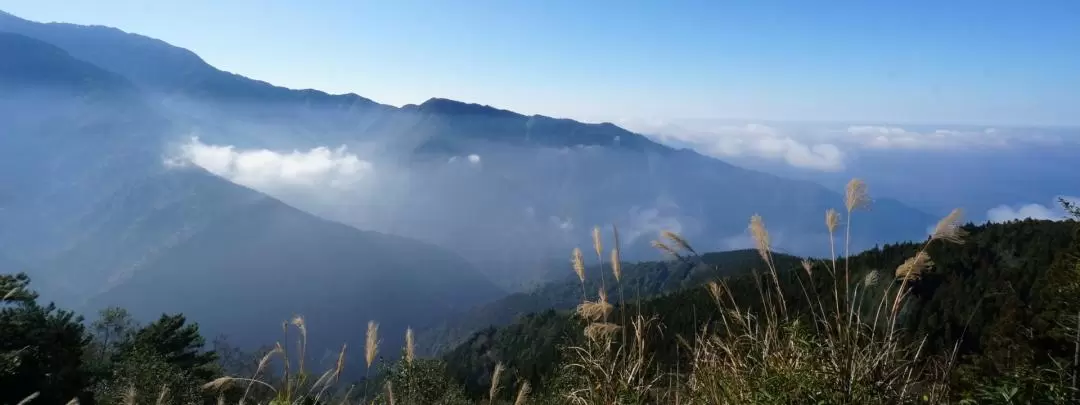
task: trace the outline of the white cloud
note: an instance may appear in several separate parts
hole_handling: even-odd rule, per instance
[[[166,164],[171,166],[189,163],[197,165],[213,173],[236,183],[257,189],[284,187],[324,187],[341,188],[346,187],[372,174],[374,170],[372,163],[360,159],[355,155],[347,152],[344,146],[334,149],[323,147],[317,147],[307,151],[293,151],[285,153],[263,149],[239,150],[232,146],[210,145],[204,144],[196,137],[180,147],[179,155],[166,159]]]
[[[1060,220],[1066,218],[1067,214],[1055,199],[1055,203],[1048,206],[1034,203],[1022,205],[1014,207],[1006,205],[1002,205],[988,210],[986,215],[989,222],[1006,222],[1014,220],[1032,219],[1041,220]],[[1070,202],[1080,202],[1080,198],[1074,197],[1062,197]]]
[[[631,244],[641,237],[652,237],[663,231],[669,231],[681,234],[684,230],[683,224],[675,216],[663,215],[659,208],[648,208],[642,209],[636,206],[631,208],[628,213],[629,215],[626,225],[620,226],[620,232],[627,243]]]
[[[572,218],[566,218],[564,219],[557,216],[550,216],[549,220],[554,226],[563,231],[572,231],[574,228]]]
[[[476,166],[481,166],[481,157],[477,154],[469,154],[463,158],[460,156],[453,156],[448,159],[448,163],[453,164],[459,161],[464,159],[466,161],[471,165]]]
[[[844,154],[839,147],[831,143],[805,143],[771,126],[750,123],[743,125],[727,125],[707,126],[692,130],[670,125],[653,131],[662,141],[676,145],[686,145],[704,154],[719,158],[739,156],[748,156],[779,160],[795,167],[824,171],[839,171],[844,169]]]
[[[881,149],[935,149],[982,146],[1005,146],[1009,143],[996,128],[987,128],[979,130],[936,129],[928,132],[918,132],[899,127],[863,125],[864,126],[850,126],[845,130],[851,137],[851,141],[868,148]]]

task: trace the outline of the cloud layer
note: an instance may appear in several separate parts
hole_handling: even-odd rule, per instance
[[[210,145],[204,144],[196,137],[180,147],[178,155],[166,161],[169,165],[194,164],[236,183],[257,189],[274,189],[284,187],[322,187],[345,188],[374,173],[374,168],[372,164],[348,152],[344,146],[334,149],[318,147],[305,151],[278,152],[265,149],[240,150],[232,146]]]
[[[781,162],[792,167],[827,172],[837,172],[846,170],[849,156],[857,155],[859,150],[941,150],[1000,149],[1026,144],[1047,146],[1061,144],[1066,139],[1052,130],[1033,128],[1007,128],[950,126],[938,127],[917,126],[777,123],[767,125],[759,123],[736,123],[714,120],[628,120],[619,122],[630,129],[648,134],[657,140],[675,147],[688,147],[717,158],[749,157]]]
[[[1067,214],[1061,206],[1057,204],[1055,199],[1055,204],[1048,206],[1034,203],[1015,206],[1002,205],[988,210],[986,215],[989,222],[1006,222],[1014,220],[1032,219],[1041,220],[1060,220],[1066,218]],[[1076,197],[1062,197],[1067,200],[1076,203],[1080,203],[1080,198]]]
[[[704,154],[719,158],[738,156],[750,156],[782,161],[791,166],[822,171],[839,171],[844,169],[844,155],[839,147],[831,143],[820,143],[800,141],[777,128],[766,125],[752,123],[743,125],[719,125],[693,129],[672,125],[643,130],[654,134],[662,140],[671,143],[682,143]]]
[[[936,129],[926,132],[920,132],[898,127],[886,126],[849,126],[846,131],[851,136],[853,141],[864,147],[879,149],[936,149],[981,146],[1006,146],[1007,142],[1002,132],[995,128],[986,128],[979,130]]]

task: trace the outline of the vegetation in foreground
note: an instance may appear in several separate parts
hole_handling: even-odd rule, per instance
[[[1075,222],[1041,225],[1033,221],[983,229],[984,235],[970,244],[958,210],[941,220],[925,242],[914,246],[894,270],[864,268],[847,251],[848,230],[855,213],[869,204],[864,185],[856,180],[849,184],[844,215],[830,209],[824,218],[834,255],[823,260],[805,260],[794,271],[778,265],[763,218],[752,217],[749,228],[762,264],[759,271],[708,282],[703,289],[635,302],[625,300],[617,230],[612,229],[613,248],[605,252],[600,230],[595,230],[593,250],[603,272],[597,293],[585,288],[585,254],[575,249],[571,266],[581,281],[581,302],[571,316],[554,313],[537,315],[560,319],[561,328],[547,337],[559,347],[539,373],[528,373],[525,364],[484,351],[476,353],[495,365],[484,371],[485,388],[452,371],[462,350],[444,360],[416,358],[413,331],[404,333],[405,348],[396,361],[384,361],[379,352],[379,324],[369,323],[364,350],[363,379],[349,382],[342,378],[347,345],[342,346],[336,364],[326,370],[312,370],[306,363],[307,331],[302,316],[283,323],[284,339],[256,357],[236,350],[219,340],[209,349],[197,329],[180,315],[165,315],[151,324],[138,327],[122,309],[108,309],[88,328],[74,314],[38,302],[24,274],[0,277],[3,306],[0,316],[0,403],[217,403],[540,404],[945,403],[1074,403],[1077,398],[1077,367],[1080,344],[1080,245]],[[671,232],[654,244],[680,261],[702,260],[687,240]],[[956,268],[987,270],[986,274],[944,273]],[[527,340],[537,331],[519,329],[518,338]],[[1001,245],[1001,240],[1017,240],[1014,245]],[[1024,235],[997,235],[1002,230]],[[1068,227],[1068,238],[1056,234]],[[947,330],[928,331],[936,324]]]

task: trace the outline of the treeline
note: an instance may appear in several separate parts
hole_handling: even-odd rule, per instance
[[[1042,390],[1073,390],[1074,384],[1069,378],[1076,373],[1077,318],[1080,314],[1080,242],[1075,221],[1023,221],[962,227],[967,234],[962,244],[932,244],[925,250],[932,262],[904,287],[911,289],[899,311],[897,329],[905,340],[921,346],[921,363],[948,366],[951,396],[956,400],[996,395],[1002,398],[1036,398]],[[495,363],[502,362],[518,376],[541,388],[556,383],[566,361],[567,348],[585,345],[589,339],[582,333],[583,321],[571,311],[550,310],[524,317],[510,326],[482,330],[443,357],[453,374],[472,395],[482,395]],[[690,370],[694,361],[691,349],[703,328],[716,328],[722,312],[706,288],[692,288],[612,309],[611,319],[621,319],[620,311],[654,317],[662,323],[662,329],[651,330],[649,350],[657,367],[666,370]],[[852,284],[873,285],[856,291],[868,297],[864,302],[875,303],[903,282],[896,272],[925,246],[923,242],[885,245],[837,262],[840,268],[850,267]],[[778,260],[787,309],[808,323],[816,306],[835,306],[827,260],[817,260],[808,272],[801,264]],[[729,277],[726,284],[737,302],[752,311],[762,311],[758,287],[767,281],[766,273]],[[873,304],[856,310],[868,319],[874,314]],[[800,282],[815,285],[804,294]],[[764,272],[764,264],[759,257],[758,269]],[[678,260],[695,260],[691,254]]]
[[[168,397],[180,403],[199,403],[202,399],[201,385],[225,372],[222,361],[242,361],[236,357],[222,357],[208,346],[197,325],[188,322],[183,315],[163,315],[156,321],[139,326],[124,309],[112,308],[101,311],[100,318],[86,325],[81,317],[50,304],[40,304],[26,274],[0,275],[0,291],[3,295],[0,311],[0,403],[15,404],[30,398],[31,403],[63,404],[75,399],[84,404],[103,403],[121,403],[135,399],[139,403],[150,403],[158,398],[138,399],[167,386]],[[235,355],[237,351],[221,341],[216,344],[223,353]]]

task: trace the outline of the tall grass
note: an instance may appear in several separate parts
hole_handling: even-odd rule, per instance
[[[692,403],[722,404],[787,403],[871,403],[946,402],[948,364],[935,364],[924,360],[921,341],[904,340],[896,329],[913,281],[932,263],[926,249],[933,243],[963,243],[959,209],[941,220],[920,251],[895,271],[891,282],[880,272],[870,272],[854,282],[849,262],[852,216],[870,204],[866,184],[856,178],[848,184],[845,195],[846,220],[835,210],[826,211],[824,225],[829,235],[830,257],[819,262],[804,261],[802,271],[782,274],[774,262],[772,243],[763,217],[751,216],[748,229],[763,263],[762,272],[754,271],[757,303],[740,302],[726,280],[711,281],[706,286],[718,311],[718,321],[701,329],[691,341],[682,340],[689,355],[689,371],[659,371],[652,366],[646,329],[660,326],[657,319],[639,315],[627,324],[624,310],[621,325],[607,322],[607,313],[611,310],[602,289],[598,301],[583,300],[576,313],[583,322],[584,344],[571,347],[565,371],[574,375],[577,385],[565,395],[568,401],[580,404]],[[701,258],[686,239],[673,232],[664,232],[652,246],[678,259]],[[844,222],[844,260],[837,258],[835,231]],[[792,308],[790,294],[798,294],[808,305]],[[633,338],[620,345],[613,342],[615,334]],[[831,290],[823,295],[817,285],[829,285]],[[618,241],[611,260],[617,264]],[[679,382],[659,385],[665,377]],[[594,231],[594,245],[599,246],[599,234]]]

